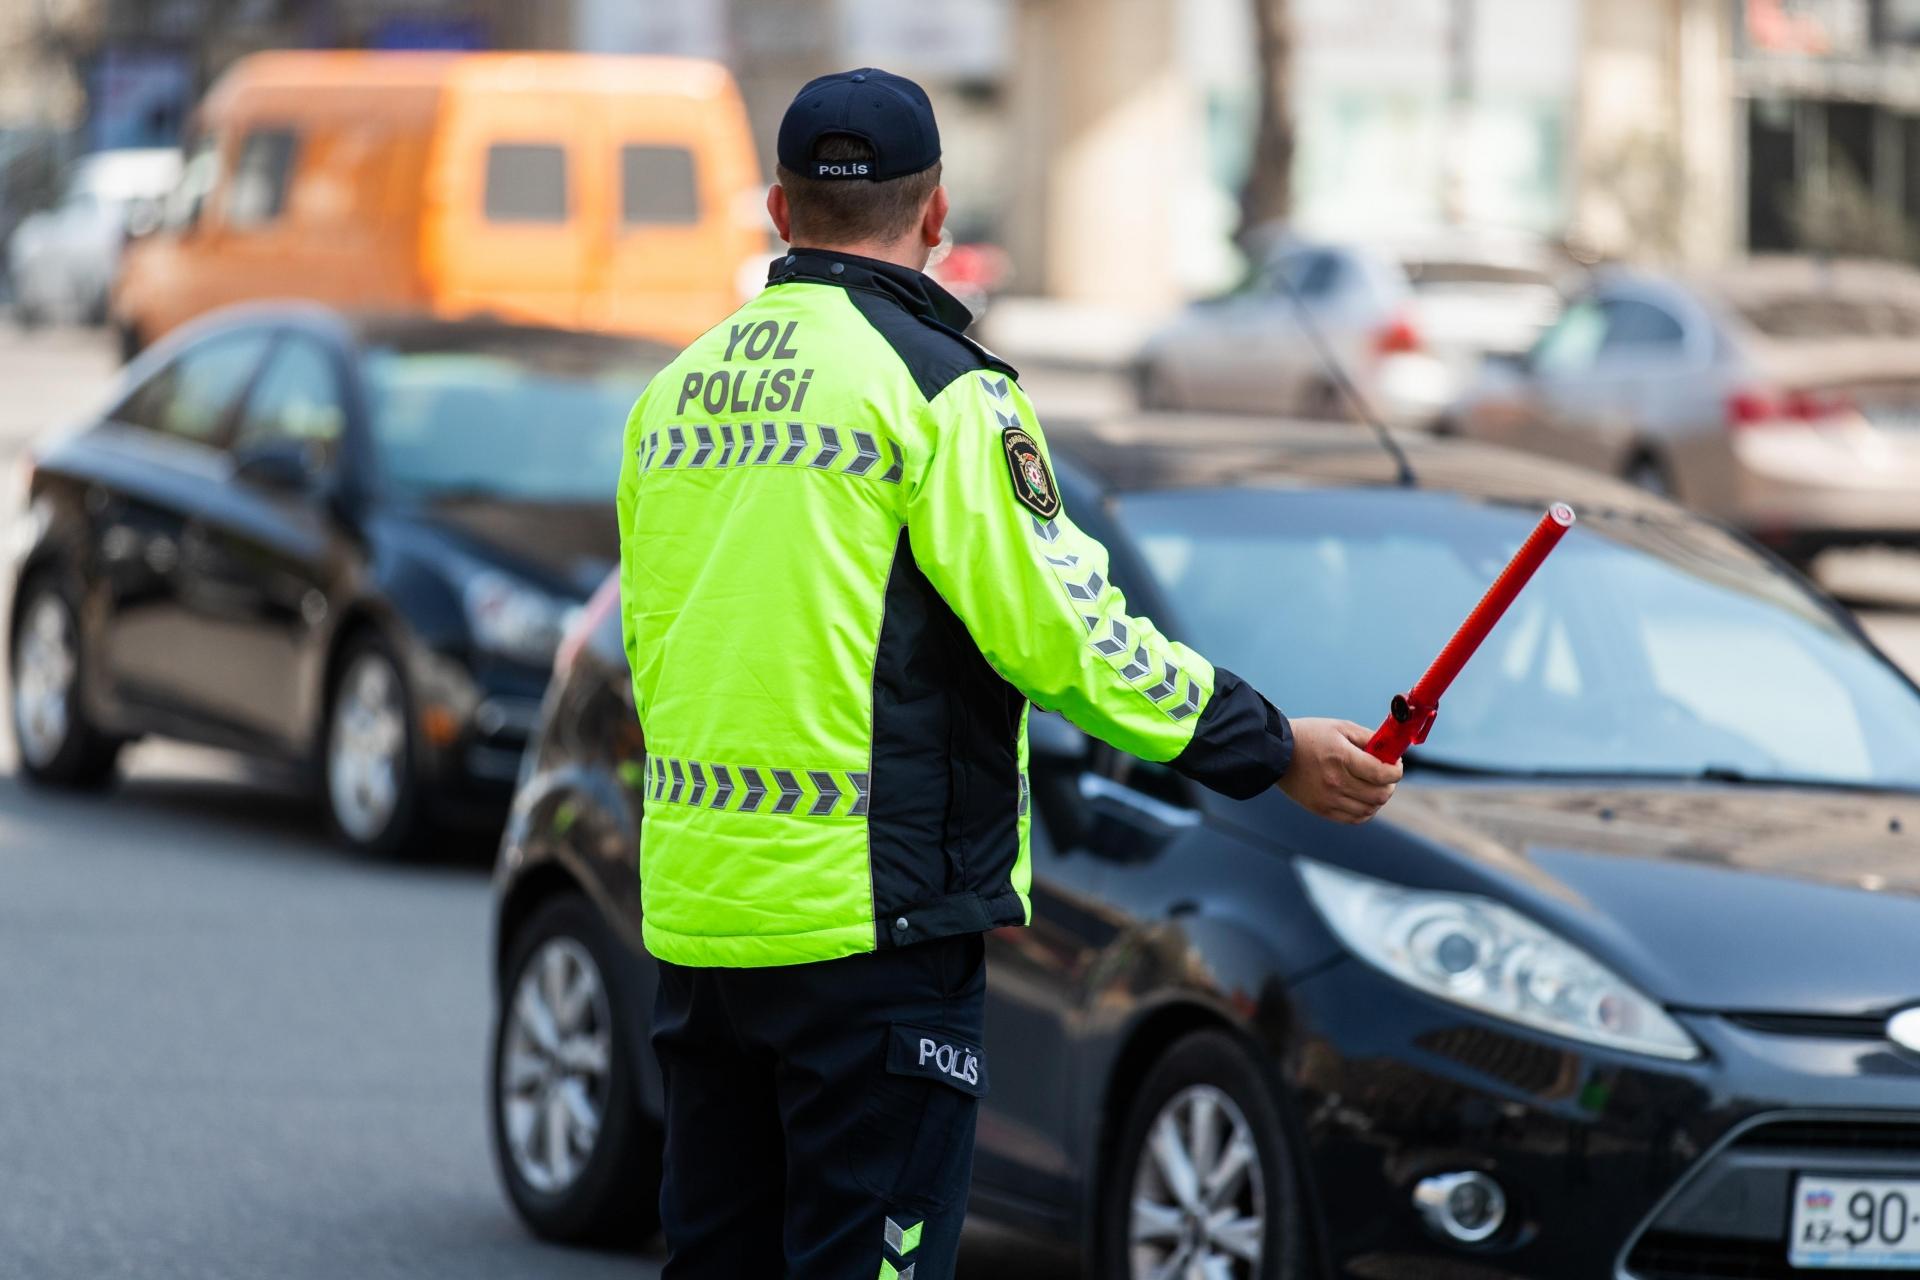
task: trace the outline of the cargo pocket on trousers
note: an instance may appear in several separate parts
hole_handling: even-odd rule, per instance
[[[895,1023],[889,1029],[885,1074],[877,1080],[854,1133],[854,1144],[849,1156],[854,1183],[888,1204],[928,1215],[945,1209],[965,1192],[970,1175],[978,1102],[987,1090],[986,1061],[981,1047],[934,1028]]]

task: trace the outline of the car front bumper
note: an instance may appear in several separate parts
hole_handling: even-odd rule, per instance
[[[1370,1280],[1749,1280],[1842,1272],[1796,1272],[1786,1264],[1790,1199],[1795,1173],[1920,1178],[1920,1062],[1864,1035],[1765,1032],[1714,1015],[1678,1014],[1707,1052],[1699,1061],[1670,1062],[1555,1040],[1424,996],[1355,961],[1343,960],[1295,989],[1300,1031],[1283,1067],[1302,1123],[1311,1206],[1332,1275]],[[1412,1201],[1415,1185],[1430,1176],[1469,1169],[1494,1177],[1508,1197],[1507,1222],[1480,1245],[1455,1244],[1427,1226]]]
[[[422,650],[410,666],[415,698],[414,716],[426,799],[445,817],[472,816],[492,820],[506,811],[527,745],[538,724],[547,673],[530,665],[478,656],[470,663],[458,656]]]

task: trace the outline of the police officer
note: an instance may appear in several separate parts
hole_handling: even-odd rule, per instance
[[[1328,818],[1362,822],[1386,802],[1400,773],[1361,752],[1367,730],[1341,721],[1288,720],[1248,684],[1133,615],[1108,576],[1108,555],[1064,511],[1036,415],[1010,366],[965,336],[970,314],[922,272],[948,213],[935,118],[919,86],[868,68],[807,83],[783,117],[768,211],[791,251],[774,262],[765,291],[691,346],[651,383],[630,416],[618,501],[625,638],[648,755],[640,869],[646,945],[661,963],[653,1041],[667,1086],[663,1218],[669,1280],[939,1278],[951,1275],[970,1177],[976,1107],[992,1086],[992,1052],[983,1039],[983,931],[1029,921],[1027,707],[1053,709],[1109,743],[1242,799],[1273,785]]]

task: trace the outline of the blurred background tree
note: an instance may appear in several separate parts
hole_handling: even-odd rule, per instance
[[[1258,110],[1248,175],[1241,192],[1238,237],[1245,244],[1250,234],[1263,225],[1288,218],[1292,210],[1292,178],[1295,138],[1291,99],[1291,0],[1250,0],[1254,14],[1258,84]]]

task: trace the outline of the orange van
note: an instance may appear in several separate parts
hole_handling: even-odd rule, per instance
[[[182,179],[159,229],[128,247],[112,299],[113,318],[130,353],[205,310],[248,298],[301,297],[353,308],[423,311],[448,318],[486,313],[517,321],[690,341],[737,306],[749,261],[763,262],[770,246],[757,161],[738,89],[724,66],[699,59],[538,53],[460,54],[277,52],[246,57],[217,82],[200,108]]]

